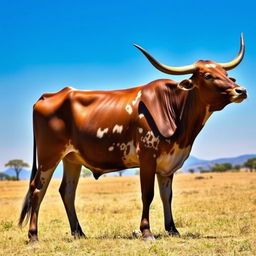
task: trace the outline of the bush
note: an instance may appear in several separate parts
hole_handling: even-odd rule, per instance
[[[16,177],[14,176],[10,176],[4,173],[0,173],[0,180],[16,180]]]
[[[224,172],[232,169],[232,164],[230,163],[224,163],[220,164],[215,164],[215,165],[211,167],[210,171],[215,172]]]

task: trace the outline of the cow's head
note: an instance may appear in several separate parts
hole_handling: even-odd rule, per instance
[[[244,55],[245,49],[243,36],[241,33],[240,44],[240,50],[238,55],[235,59],[230,62],[226,63],[216,63],[212,61],[204,61],[200,60],[195,63],[191,65],[180,67],[171,67],[160,63],[152,57],[149,53],[139,46],[135,45],[147,58],[151,63],[155,67],[159,70],[163,72],[168,74],[177,75],[192,74],[192,77],[190,79],[186,79],[182,81],[178,84],[178,87],[183,90],[192,90],[196,87],[201,99],[205,104],[210,105],[211,110],[220,110],[228,104],[232,102],[238,103],[242,101],[247,97],[246,89],[236,84],[236,80],[234,78],[228,77],[227,71],[232,69],[238,65],[242,60]]]

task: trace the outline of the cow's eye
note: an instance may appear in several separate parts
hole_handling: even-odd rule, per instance
[[[214,78],[210,73],[206,73],[204,76],[205,79],[208,80],[214,79]]]

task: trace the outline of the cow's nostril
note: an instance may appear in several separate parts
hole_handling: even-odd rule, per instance
[[[246,93],[246,89],[244,88],[240,88],[242,87],[238,88],[235,88],[235,92],[238,94],[245,94]]]

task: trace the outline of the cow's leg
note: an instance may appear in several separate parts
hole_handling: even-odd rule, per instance
[[[165,226],[165,230],[171,235],[179,235],[179,233],[175,226],[173,219],[172,213],[172,209],[171,205],[172,201],[172,187],[173,175],[172,175],[169,177],[164,177],[158,174],[157,175],[158,181],[161,199],[163,204],[164,214]]]
[[[155,168],[151,168],[153,167],[149,165],[149,162],[143,164],[141,161],[140,176],[141,187],[142,197],[142,201],[143,205],[142,216],[140,225],[140,229],[142,233],[142,236],[144,240],[154,240],[154,237],[150,229],[149,218],[149,208],[154,196],[154,186],[155,172]]]
[[[38,240],[38,217],[40,205],[42,201],[48,186],[53,173],[57,165],[51,168],[47,167],[47,169],[44,169],[43,165],[39,164],[39,168],[34,178],[31,182],[30,186],[31,204],[31,213],[28,236],[31,243]]]
[[[61,195],[68,217],[70,225],[71,230],[71,234],[76,238],[82,237],[86,237],[82,230],[77,217],[75,207],[74,200],[75,202],[75,195],[78,182],[80,176],[81,166],[80,164],[76,164],[72,163],[65,159],[63,159],[64,170],[62,182],[59,191]]]

